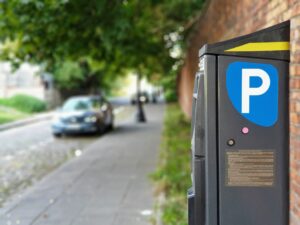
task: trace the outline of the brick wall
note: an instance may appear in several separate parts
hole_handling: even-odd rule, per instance
[[[291,147],[290,151],[291,161],[290,171],[291,175],[291,186],[290,203],[291,225],[300,225],[300,0],[210,0],[204,9],[201,17],[196,25],[196,29],[190,40],[190,47],[187,53],[185,63],[179,76],[178,85],[179,101],[183,110],[187,115],[191,116],[191,100],[194,76],[197,70],[198,60],[198,50],[203,44],[217,42],[253,32],[287,20],[291,20],[291,50],[290,79],[290,141]]]

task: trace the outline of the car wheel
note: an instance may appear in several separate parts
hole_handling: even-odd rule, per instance
[[[62,134],[60,133],[53,133],[53,136],[56,138],[61,138],[62,136]]]
[[[114,126],[114,116],[115,115],[111,114],[110,122],[107,127],[108,130],[113,130]]]
[[[98,130],[98,132],[100,135],[105,133],[106,129],[104,124],[100,124],[102,125],[99,125]]]
[[[113,130],[114,129],[114,125],[113,120],[112,121],[108,126],[108,130]]]

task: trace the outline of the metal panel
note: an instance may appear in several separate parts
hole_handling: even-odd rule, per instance
[[[205,125],[205,132],[204,136],[205,146],[205,169],[206,173],[205,180],[206,199],[205,208],[206,212],[205,215],[205,225],[218,225],[218,191],[217,158],[217,79],[216,81],[217,56],[207,55],[204,58],[204,95]]]
[[[280,60],[253,59],[241,57],[218,56],[218,120],[219,172],[219,215],[220,221],[219,225],[288,225],[289,185],[288,179],[289,163],[289,133],[288,90],[288,63]],[[267,127],[255,124],[247,119],[237,111],[229,98],[226,86],[226,74],[229,64],[236,61],[243,62],[266,64],[274,66],[278,70],[279,78],[278,88],[279,92],[278,97],[278,121],[272,126]],[[231,157],[237,157],[240,162],[247,163],[247,157],[245,160],[245,155],[249,158],[251,162],[243,172],[234,174],[235,177],[227,177],[233,176],[229,170],[228,166],[236,166]],[[258,169],[251,176],[251,170],[256,163],[261,166],[266,164],[266,162],[270,163],[264,168]],[[269,177],[263,177],[268,166],[274,167],[273,175],[271,171]],[[241,131],[243,127],[249,128],[249,133],[243,134]],[[229,146],[228,140],[234,140],[234,146]],[[233,182],[228,182],[228,179],[233,179]],[[249,151],[249,155],[247,156],[245,151]],[[270,106],[266,103],[265,109]],[[239,166],[235,170],[241,169]],[[236,180],[237,176],[240,180]]]
[[[192,147],[194,150],[194,154],[199,157],[204,156],[205,156],[205,142],[204,138],[205,128],[205,118],[204,93],[204,75],[203,71],[202,73],[198,72],[196,76],[197,86],[198,86],[197,91],[195,94],[194,99],[196,100],[194,112],[194,123],[193,130],[192,143]]]
[[[194,172],[194,182],[195,188],[194,192],[195,200],[194,204],[195,212],[194,218],[197,225],[204,225],[205,221],[205,207],[206,203],[205,196],[205,159],[203,158],[194,157],[193,161],[195,174]]]
[[[194,125],[192,128],[192,174],[193,188],[188,192],[189,204],[189,217],[190,225],[202,225],[206,224],[213,225],[218,225],[218,212],[217,169],[217,120],[216,102],[217,98],[216,89],[216,56],[203,56],[201,60],[203,66],[200,69],[195,78],[195,85],[193,99],[193,121]]]

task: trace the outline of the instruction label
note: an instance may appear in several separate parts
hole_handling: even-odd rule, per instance
[[[226,171],[226,185],[228,186],[263,187],[269,187],[274,185],[274,179],[275,175],[274,172],[275,158],[274,151],[266,150],[239,150],[237,151],[228,151],[226,154]]]

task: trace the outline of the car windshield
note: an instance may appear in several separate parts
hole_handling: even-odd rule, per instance
[[[63,104],[62,111],[80,111],[91,110],[93,107],[93,101],[90,99],[69,99],[64,105]]]

